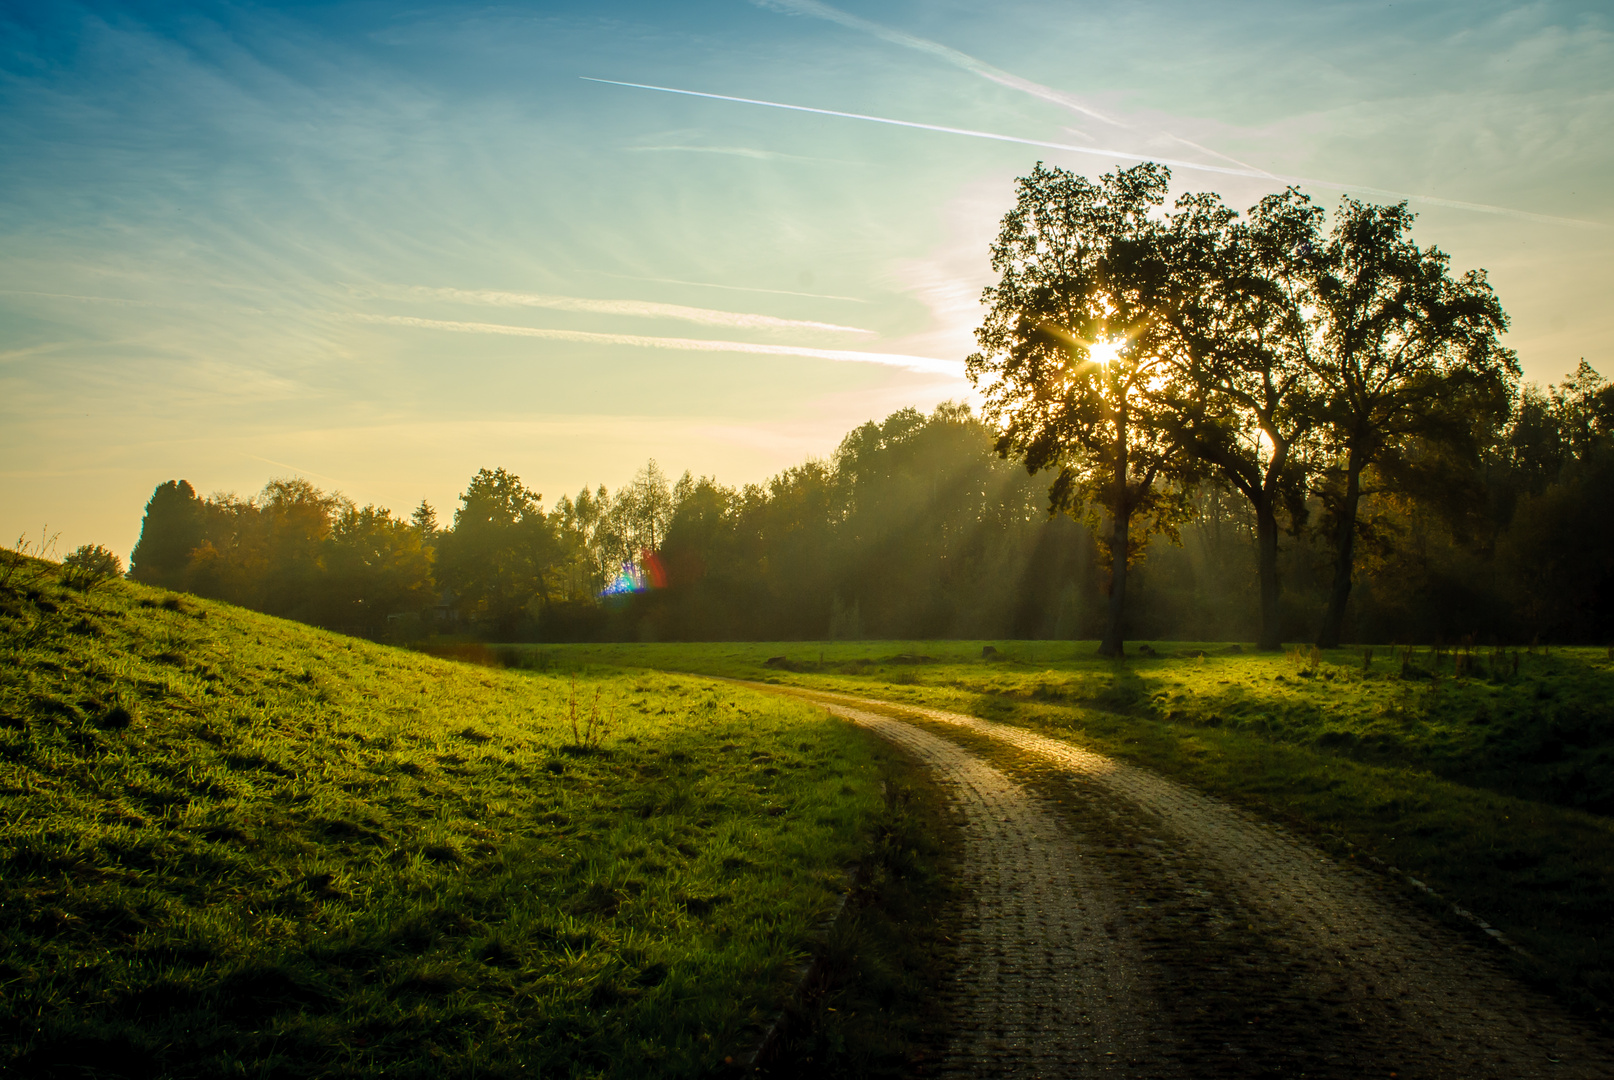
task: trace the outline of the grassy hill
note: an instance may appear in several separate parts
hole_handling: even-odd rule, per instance
[[[867,737],[816,710],[697,678],[653,673],[556,676],[476,668],[369,644],[233,608],[113,580],[83,591],[64,586],[54,565],[30,563],[0,591],[0,1072],[40,1076],[701,1075],[744,1050],[784,997],[793,970],[881,812],[881,769]]]

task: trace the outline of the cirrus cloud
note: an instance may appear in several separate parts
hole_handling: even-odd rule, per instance
[[[725,352],[777,356],[791,356],[845,362],[873,363],[931,375],[941,375],[959,379],[964,377],[964,362],[905,354],[819,348],[793,345],[635,335],[432,319],[409,316],[357,314],[351,317],[364,322],[464,333],[518,336],[592,344],[702,352]]]

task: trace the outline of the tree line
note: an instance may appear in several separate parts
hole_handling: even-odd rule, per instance
[[[200,496],[182,480],[159,486],[149,504],[131,575],[282,615],[371,635],[459,632],[506,640],[1096,637],[1115,656],[1126,637],[1282,641],[1601,640],[1609,637],[1614,577],[1614,389],[1587,363],[1557,387],[1521,386],[1518,359],[1498,341],[1508,321],[1482,270],[1453,275],[1446,253],[1414,242],[1409,210],[1344,199],[1332,219],[1293,188],[1239,215],[1210,193],[1187,194],[1165,209],[1169,170],[1149,163],[1095,180],[1040,165],[1022,180],[990,255],[997,275],[966,371],[985,397],[984,416],[958,404],[898,412],[850,432],[833,454],[739,489],[686,473],[673,483],[653,461],[615,494],[602,486],[544,503],[504,468],[477,472],[446,526],[424,501],[405,519],[296,480],[274,480],[256,497]]]
[[[989,433],[967,407],[945,403],[929,416],[909,408],[850,433],[830,460],[804,462],[763,483],[734,487],[686,473],[674,482],[652,460],[615,493],[602,486],[561,497],[547,511],[539,495],[506,469],[483,469],[471,479],[449,524],[424,500],[407,519],[324,492],[303,479],[274,480],[251,499],[224,494],[203,498],[184,480],[159,485],[148,502],[130,573],[135,578],[334,628],[375,635],[455,630],[495,638],[805,638],[883,636],[1005,636],[1053,631],[1044,576],[1064,581],[1084,553],[1074,521],[1048,521],[1037,482],[993,453]]]
[[[944,404],[929,414],[906,409],[850,432],[832,456],[785,470],[764,484],[728,487],[711,478],[668,478],[652,461],[615,494],[598,487],[558,500],[551,509],[505,469],[483,470],[473,477],[447,525],[424,503],[405,519],[325,493],[302,480],[273,480],[256,498],[200,497],[182,480],[155,490],[133,558],[133,577],[374,638],[463,633],[494,640],[602,640],[1096,638],[1108,625],[1107,564],[1094,531],[1069,514],[1050,514],[1048,486],[994,450],[998,432],[965,406]],[[1608,543],[1614,501],[1614,392],[1584,364],[1559,387],[1524,387],[1496,438],[1469,456],[1428,461],[1393,492],[1373,485],[1362,499],[1359,577],[1345,636],[1360,641],[1504,640],[1603,641],[1614,635],[1614,562]],[[1263,625],[1258,520],[1250,499],[1208,478],[1185,492],[1175,539],[1159,533],[1134,557],[1127,637],[1255,641]],[[1331,594],[1332,536],[1323,499],[1312,495],[1286,522],[1276,571],[1286,585],[1278,608],[1282,641],[1313,639]]]

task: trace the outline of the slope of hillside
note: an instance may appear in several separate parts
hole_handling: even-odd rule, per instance
[[[879,807],[879,773],[865,736],[809,707],[691,678],[658,674],[534,676],[453,664],[115,580],[81,592],[62,585],[57,567],[32,563],[0,590],[0,1065],[30,1075],[201,1076],[600,1074],[698,1075],[742,1049],[771,1010]]]

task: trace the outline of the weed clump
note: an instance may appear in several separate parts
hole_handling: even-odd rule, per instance
[[[602,714],[601,707],[602,686],[596,686],[587,716],[580,719],[577,692],[577,682],[575,674],[570,680],[567,710],[567,716],[572,736],[572,748],[577,751],[594,752],[599,750],[602,742],[610,733],[614,724],[617,703],[613,701],[608,713]]]
[[[122,576],[123,570],[121,559],[114,553],[103,546],[85,544],[76,549],[63,560],[61,578],[64,585],[82,591],[90,589],[104,581]]]

